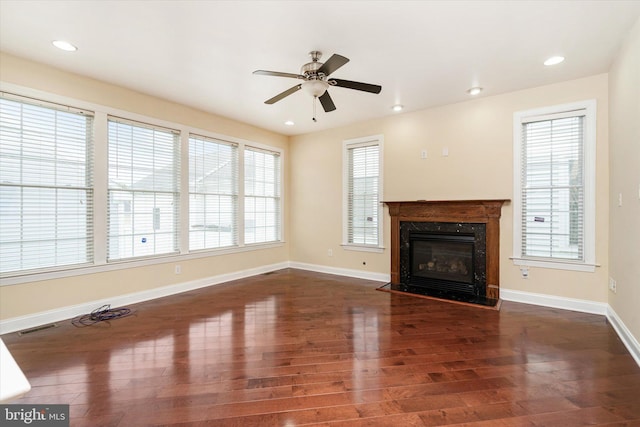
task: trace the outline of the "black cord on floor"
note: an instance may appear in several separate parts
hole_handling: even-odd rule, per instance
[[[90,326],[96,323],[124,317],[131,315],[132,311],[128,308],[124,307],[121,308],[111,309],[109,305],[105,305],[87,314],[77,317],[72,320],[72,324],[77,327],[81,327]]]

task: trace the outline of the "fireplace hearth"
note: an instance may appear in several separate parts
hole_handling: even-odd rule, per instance
[[[492,307],[499,303],[499,222],[501,207],[505,200],[481,200],[477,201],[437,201],[387,202],[392,221],[391,252],[391,282],[382,289]]]

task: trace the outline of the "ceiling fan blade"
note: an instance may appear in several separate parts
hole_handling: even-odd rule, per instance
[[[283,77],[301,79],[305,79],[305,76],[298,74],[279,72],[263,70],[257,70],[253,72],[253,74],[258,75],[274,76],[279,77]]]
[[[338,79],[331,79],[331,81],[335,81],[335,86],[346,88],[378,94],[380,93],[382,88],[380,85],[376,85],[365,83],[346,80]]]
[[[294,86],[287,90],[265,101],[265,104],[273,104],[286,97],[296,92],[301,89],[302,85],[298,84],[299,85]]]
[[[318,74],[323,74],[327,76],[331,74],[344,65],[349,61],[349,59],[337,54],[333,54],[317,71]]]
[[[331,97],[330,96],[328,91],[325,91],[323,95],[322,95],[318,98],[325,112],[328,112],[336,110],[336,107]]]

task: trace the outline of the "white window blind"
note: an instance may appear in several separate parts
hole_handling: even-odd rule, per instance
[[[560,259],[574,261],[584,261],[585,188],[584,157],[585,111],[572,111],[522,123],[521,172],[521,257]]]
[[[237,235],[238,231],[237,222],[238,187],[238,149],[236,144],[196,135],[191,135],[189,139],[189,250],[195,250],[235,246],[238,242]]]
[[[372,143],[347,145],[347,244],[371,246],[378,246],[380,242],[379,224],[380,218],[380,146],[376,141]]]
[[[179,171],[179,133],[173,130],[117,118],[110,117],[108,121],[108,150],[109,154],[108,177],[108,240],[107,257],[109,261],[174,253],[178,252]]]
[[[3,94],[0,98],[0,273],[8,275],[33,270],[48,270],[56,267],[89,264],[93,261],[93,180],[92,176],[93,114],[68,107],[43,103]]]
[[[280,168],[280,154],[251,147],[246,147],[244,151],[244,242],[247,244],[279,241],[281,237],[281,224],[280,197],[281,191]]]

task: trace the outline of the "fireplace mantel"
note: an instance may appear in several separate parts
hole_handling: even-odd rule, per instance
[[[434,201],[421,200],[413,201],[385,201],[391,217],[391,285],[400,285],[400,222],[435,222],[458,223],[478,223],[486,225],[486,298],[498,301],[499,297],[499,261],[500,257],[499,242],[499,222],[501,214],[501,207],[509,199],[500,199],[496,200],[456,200]]]

